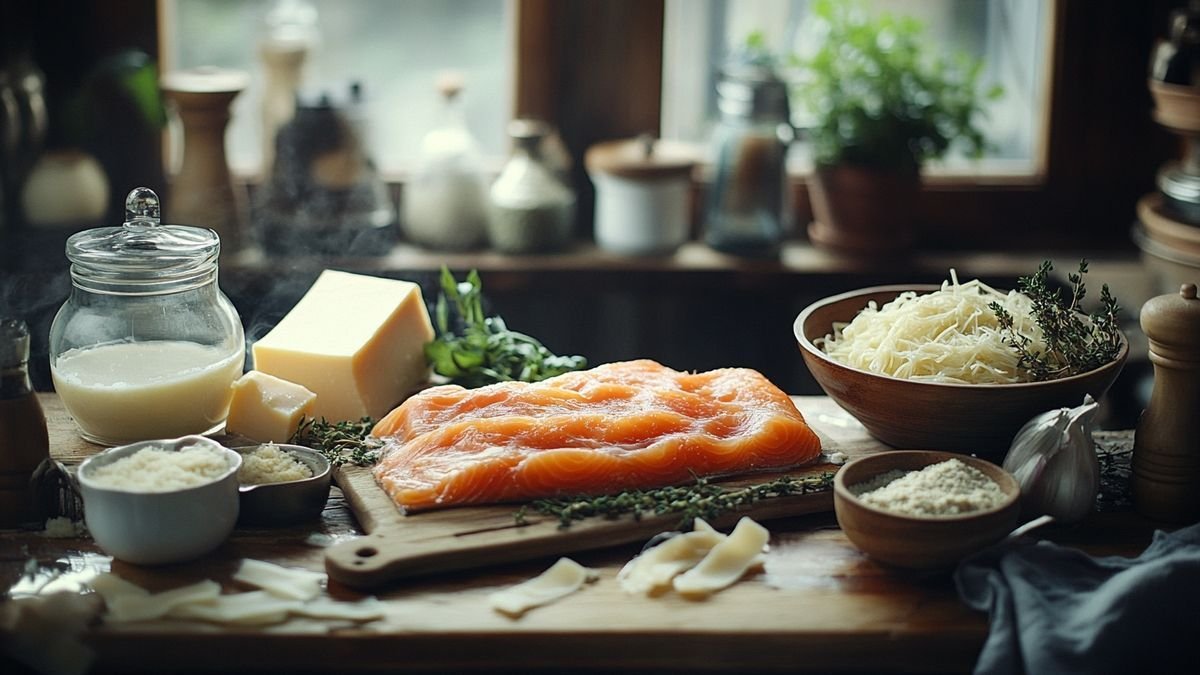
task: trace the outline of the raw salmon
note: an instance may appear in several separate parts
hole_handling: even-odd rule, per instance
[[[410,398],[378,422],[371,433],[385,442],[374,476],[400,508],[413,511],[465,504],[505,502],[568,495],[611,493],[630,488],[649,488],[690,481],[695,476],[723,475],[789,467],[809,462],[820,453],[820,442],[787,395],[754,370],[730,368],[692,374],[672,370],[651,360],[605,364],[590,370],[564,374],[538,383],[506,382],[469,390],[455,385],[432,387]]]

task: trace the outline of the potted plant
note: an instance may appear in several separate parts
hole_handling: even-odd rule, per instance
[[[812,34],[818,41],[812,53],[792,58],[799,71],[794,92],[798,102],[813,118],[807,131],[815,164],[809,187],[815,219],[808,231],[814,245],[852,254],[871,255],[905,249],[913,244],[915,207],[925,162],[942,157],[957,144],[977,158],[987,146],[978,122],[986,102],[1002,95],[998,85],[983,93],[977,86],[982,63],[965,55],[946,56],[931,53],[917,20],[885,14],[870,16],[860,3],[819,0],[813,4]]]

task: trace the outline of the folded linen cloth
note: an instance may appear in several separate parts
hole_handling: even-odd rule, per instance
[[[1200,523],[1169,533],[1156,531],[1152,542],[1138,558],[1112,557],[1093,558],[1083,552],[1046,542],[1013,541],[990,548],[960,563],[954,577],[961,599],[974,609],[990,612],[990,631],[976,666],[975,673],[1111,673],[1200,672],[1200,561]]]

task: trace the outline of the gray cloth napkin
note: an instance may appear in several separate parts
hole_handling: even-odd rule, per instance
[[[1082,552],[1047,542],[1014,541],[998,545],[960,563],[954,577],[960,597],[973,609],[990,612],[990,631],[976,666],[975,673],[1127,673],[1172,672],[1200,673],[1200,523],[1170,533],[1155,532],[1151,545],[1137,558],[1113,557],[1094,558]]]

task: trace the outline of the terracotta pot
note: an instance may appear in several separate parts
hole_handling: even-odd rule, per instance
[[[811,177],[809,183],[810,198],[815,219],[808,227],[809,238],[815,246],[844,254],[874,256],[905,251],[911,247],[914,239],[915,208],[920,185],[920,176],[845,165],[819,167]]]

